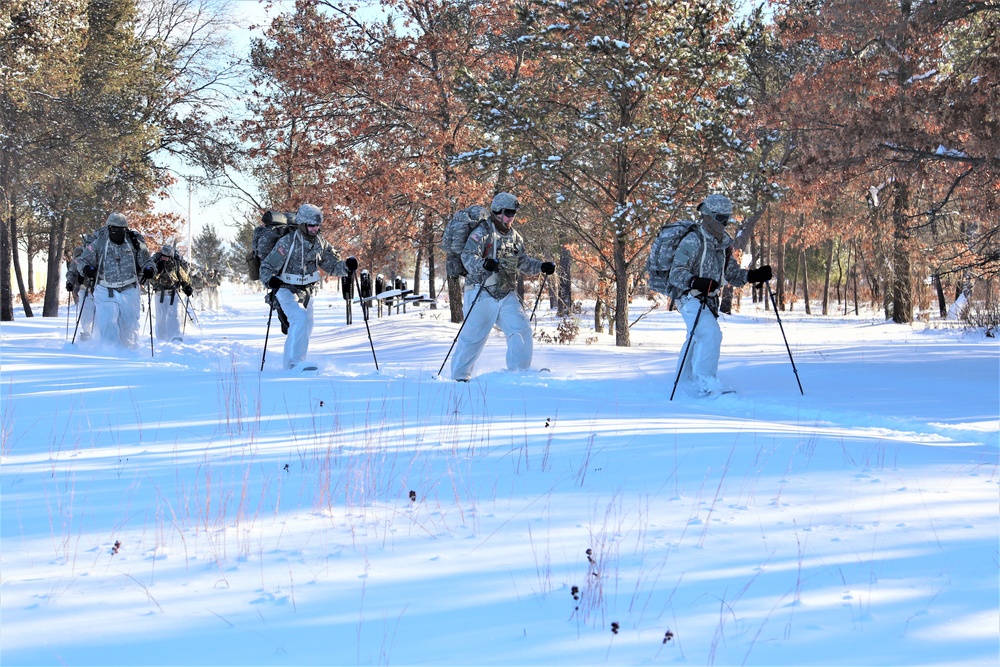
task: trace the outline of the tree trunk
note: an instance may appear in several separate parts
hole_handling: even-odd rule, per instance
[[[29,296],[25,286],[20,263],[17,242],[17,237],[16,214],[12,214],[9,223],[9,235],[12,257],[12,266],[14,271],[23,308],[26,317],[34,317],[29,300]],[[50,290],[54,294],[58,294],[58,290]],[[58,260],[56,264],[58,268]]]
[[[777,270],[776,291],[777,309],[785,311],[784,292],[784,258],[785,242],[784,238],[785,220],[785,215],[783,212],[778,215],[778,232],[776,257]]]
[[[558,310],[557,313],[559,317],[564,317],[572,313],[572,286],[571,282],[572,274],[572,260],[569,249],[563,238],[561,245],[559,264]]]
[[[790,303],[788,309],[790,311],[794,310],[794,299],[798,286],[798,278],[800,266],[800,259],[801,251],[796,254],[796,262],[792,280],[790,293],[793,298]]]
[[[910,230],[907,225],[908,197],[908,184],[897,182],[895,186],[892,217],[893,223],[893,271],[892,294],[892,318],[894,323],[911,323],[913,319],[913,292],[911,259],[909,253]]]
[[[428,297],[432,300],[429,305],[430,309],[437,310],[436,296],[437,292],[436,287],[436,267],[435,254],[433,245],[432,243],[428,249],[428,255],[427,259],[429,284],[428,289]]]
[[[629,347],[630,343],[628,311],[630,294],[626,260],[625,259],[625,247],[624,240],[616,237],[614,247],[615,279],[615,300],[614,323],[617,347]]]
[[[603,303],[600,297],[595,298],[594,321],[595,333],[603,333],[602,310]]]
[[[8,231],[8,222],[13,215],[14,201],[12,190],[12,176],[13,168],[12,161],[14,152],[12,127],[6,120],[0,128],[0,136],[4,137],[3,144],[0,148],[0,321],[10,321],[14,320],[11,281],[11,241]],[[8,97],[4,96],[2,109],[10,109]]]
[[[424,249],[422,243],[418,245],[415,261],[412,284],[412,289],[415,294],[420,292],[421,272]]]
[[[461,323],[463,320],[463,282],[461,277],[450,277],[447,279],[451,320],[452,323]]]
[[[825,272],[821,314],[825,316],[829,314],[829,302],[832,267],[834,252],[834,239],[829,239],[828,244]]]
[[[802,248],[801,254],[803,275],[803,293],[805,314],[810,315],[811,313],[810,294],[808,276],[808,266],[806,249]]]
[[[936,274],[933,277],[935,287],[937,295],[939,310],[939,316],[943,319],[947,318],[947,304],[940,275]]]
[[[46,282],[46,290],[43,305],[42,317],[57,317],[59,309],[59,297],[62,291],[56,288],[60,283],[61,271],[64,265],[63,257],[65,252],[66,233],[68,224],[67,214],[63,213],[50,224],[48,250],[48,260]]]
[[[854,310],[855,316],[859,316],[859,298],[857,261],[858,262],[859,251],[856,240],[854,251],[854,262],[851,269],[851,276],[853,284],[853,292]]]

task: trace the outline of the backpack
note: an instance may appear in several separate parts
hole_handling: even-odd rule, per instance
[[[467,271],[461,261],[461,254],[472,231],[488,218],[488,212],[485,207],[474,205],[456,212],[446,227],[440,247],[446,254],[446,270],[449,278],[455,278],[467,275]]]
[[[273,249],[279,239],[296,228],[294,221],[294,214],[289,214],[277,211],[266,211],[262,217],[263,224],[255,228],[250,246],[245,257],[249,276],[251,280],[260,280],[260,266],[262,261]]]
[[[683,238],[701,223],[687,220],[663,225],[659,233],[652,243],[646,268],[649,276],[649,286],[651,290],[675,299],[680,296],[677,289],[669,284],[669,274],[676,250]]]

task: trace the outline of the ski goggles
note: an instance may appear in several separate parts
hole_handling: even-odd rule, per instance
[[[502,215],[506,217],[514,217],[518,210],[508,208],[506,209],[499,210],[495,210],[492,212],[496,215]]]
[[[721,213],[712,213],[710,217],[717,222],[724,225],[728,223],[731,218],[731,214]]]

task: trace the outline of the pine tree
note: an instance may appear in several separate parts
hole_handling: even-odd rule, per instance
[[[226,254],[224,246],[214,228],[209,225],[204,225],[200,234],[193,239],[193,247],[189,253],[194,265],[203,269],[215,269],[225,274],[227,270]]]
[[[535,204],[568,232],[579,245],[577,252],[612,281],[617,345],[629,346],[628,307],[635,281],[643,267],[648,247],[659,225],[725,182],[725,157],[736,146],[730,107],[718,102],[727,84],[735,44],[726,25],[732,9],[725,1],[633,2],[629,0],[540,0],[520,13],[525,33],[516,40],[527,45],[531,74],[522,80],[496,77],[476,90],[482,102],[478,116],[498,142],[480,149],[476,159],[502,161],[533,194]]]

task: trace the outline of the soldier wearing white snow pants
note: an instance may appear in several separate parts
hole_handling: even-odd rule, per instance
[[[461,257],[467,273],[463,307],[465,322],[457,341],[455,353],[452,359],[452,377],[458,381],[468,381],[493,327],[497,325],[507,338],[506,360],[508,371],[525,370],[530,367],[533,350],[532,330],[516,290],[518,272],[533,276],[541,272],[551,275],[555,269],[554,263],[531,258],[525,253],[523,237],[511,227],[519,205],[515,196],[509,193],[499,193],[492,200],[490,217],[483,222],[470,234]]]
[[[732,219],[733,203],[724,195],[712,194],[699,204],[697,209],[701,215],[701,225],[692,229],[678,244],[669,273],[669,284],[679,295],[678,306],[687,327],[687,341],[678,356],[678,387],[683,387],[685,392],[698,397],[712,396],[723,391],[717,376],[722,334],[718,321],[719,307],[719,292],[727,283],[737,287],[750,283],[765,282],[771,278],[772,272],[768,265],[747,271],[733,258],[731,249],[733,240],[724,230]]]
[[[295,216],[297,230],[282,237],[260,264],[260,280],[272,290],[288,321],[288,331],[284,346],[283,361],[284,368],[293,370],[305,368],[305,360],[314,323],[314,297],[320,276],[320,269],[333,276],[348,276],[357,269],[358,264],[354,256],[341,261],[338,254],[329,243],[319,235],[323,218],[320,208],[310,204],[303,204]]]
[[[89,340],[93,332],[95,311],[94,299],[91,293],[92,289],[92,280],[85,278],[79,271],[77,261],[83,251],[83,245],[80,245],[73,250],[72,257],[67,263],[66,286],[78,308],[78,321],[77,328],[79,340],[84,341]],[[83,244],[90,243],[93,239],[91,234],[83,234]]]
[[[140,279],[147,280],[153,277],[155,270],[143,236],[128,228],[125,216],[119,213],[111,213],[105,225],[95,232],[93,240],[85,245],[77,263],[80,274],[95,281],[93,294],[97,327],[102,341],[134,348],[138,342],[139,323],[141,314]]]
[[[152,258],[157,271],[152,281],[153,297],[156,319],[155,333],[158,339],[180,341],[183,329],[183,319],[187,317],[185,297],[190,297],[193,292],[187,263],[173,244],[164,244]]]

